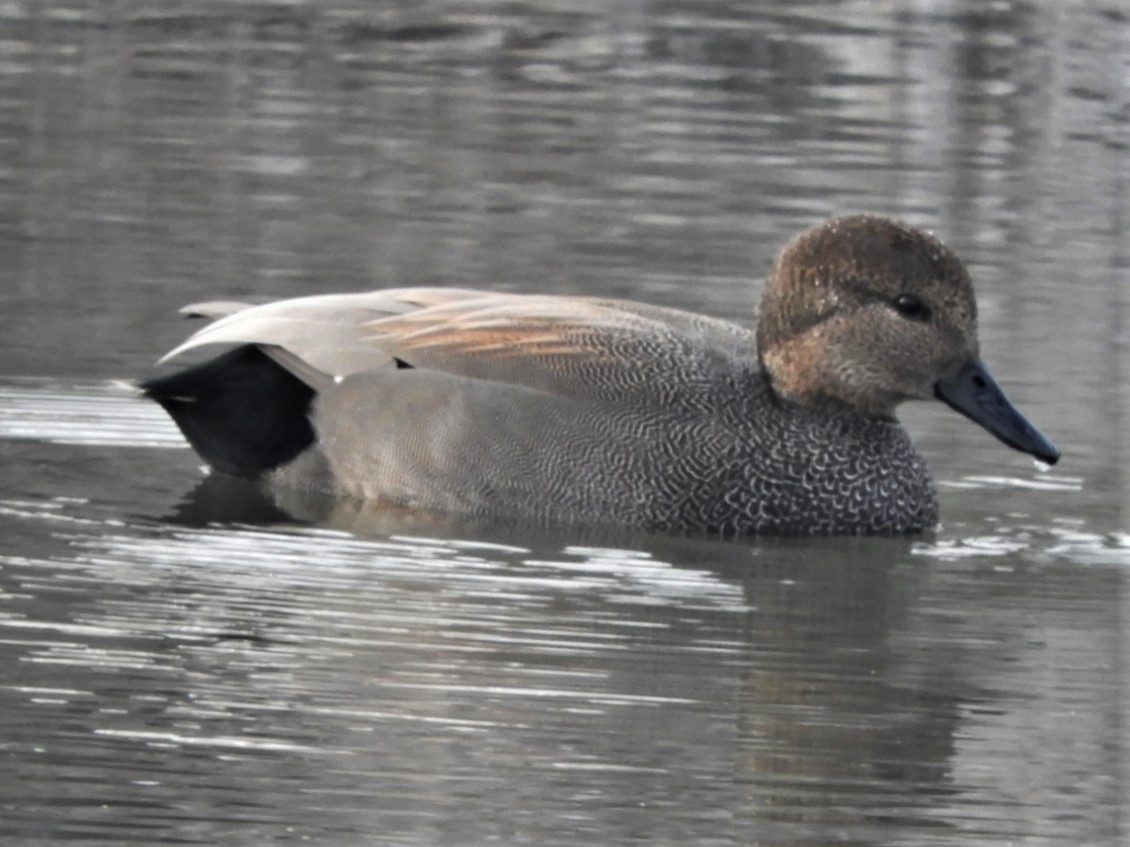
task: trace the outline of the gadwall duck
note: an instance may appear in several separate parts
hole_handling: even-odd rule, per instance
[[[171,415],[195,450],[216,471],[294,488],[431,510],[565,522],[596,522],[721,533],[855,534],[920,532],[937,524],[936,498],[924,463],[894,414],[905,400],[939,398],[1014,448],[1052,464],[1060,454],[1008,401],[979,359],[975,298],[969,275],[957,256],[929,234],[887,218],[861,215],[835,218],[795,238],[781,253],[766,282],[756,331],[723,320],[630,301],[583,297],[505,294],[452,288],[412,288],[296,298],[255,306],[225,302],[187,307],[184,312],[216,318],[161,360],[210,344],[239,345],[217,358],[141,386]]]

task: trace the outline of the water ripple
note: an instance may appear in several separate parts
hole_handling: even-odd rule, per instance
[[[0,438],[36,440],[65,445],[152,447],[185,447],[185,442],[178,430],[156,404],[141,402],[137,389],[121,382],[98,382],[58,384],[43,380],[7,380],[0,384]]]

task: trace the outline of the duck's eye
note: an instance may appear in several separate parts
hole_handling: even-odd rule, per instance
[[[912,294],[904,293],[899,295],[894,299],[893,304],[894,308],[901,316],[911,320],[922,321],[927,321],[930,316],[930,309],[918,297]]]

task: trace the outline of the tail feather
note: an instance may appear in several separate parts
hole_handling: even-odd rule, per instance
[[[231,350],[216,358],[173,374],[148,381],[140,386],[144,394],[158,403],[169,413],[193,448],[216,471],[253,479],[293,459],[314,441],[315,435],[308,416],[315,391],[273,361],[253,344]]]

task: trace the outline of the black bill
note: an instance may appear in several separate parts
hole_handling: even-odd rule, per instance
[[[1058,449],[1016,410],[981,362],[972,359],[954,377],[938,382],[935,386],[935,395],[954,409],[980,425],[1010,447],[1031,455],[1048,464],[1055,464],[1061,455]]]

